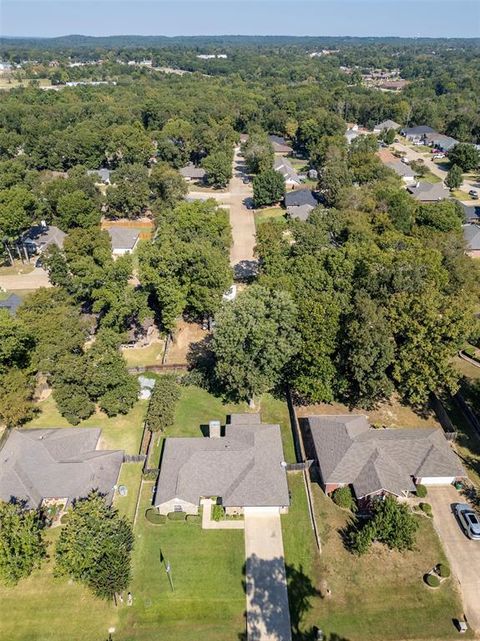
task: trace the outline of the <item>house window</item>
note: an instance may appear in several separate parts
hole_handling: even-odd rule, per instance
[[[176,504],[174,506],[174,512],[183,512],[183,508],[182,505]]]

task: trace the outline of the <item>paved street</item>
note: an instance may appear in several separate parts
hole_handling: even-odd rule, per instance
[[[49,281],[47,272],[41,268],[35,268],[27,274],[7,275],[4,276],[0,274],[0,286],[8,291],[11,290],[33,290],[42,287],[50,287],[51,285]]]
[[[427,501],[432,505],[434,526],[440,537],[453,572],[460,583],[465,612],[469,626],[480,634],[480,541],[472,541],[466,537],[452,511],[452,504],[465,502],[461,494],[452,486],[445,487],[428,487]]]
[[[255,237],[255,223],[253,210],[249,210],[245,205],[246,199],[252,199],[252,188],[251,183],[245,184],[243,182],[245,168],[243,159],[240,155],[240,147],[236,147],[233,162],[233,176],[230,183],[230,196],[229,200],[230,208],[230,221],[232,229],[233,243],[230,254],[230,259],[231,265],[235,267],[237,275],[241,275],[243,271],[248,274],[249,269],[255,268],[256,262],[254,257]]]
[[[291,633],[286,576],[280,514],[271,510],[262,511],[261,508],[245,508],[245,543],[246,565],[245,572],[247,615],[247,641],[291,641]]]
[[[447,175],[447,170],[437,164],[429,157],[409,146],[403,143],[393,143],[392,147],[398,151],[405,153],[407,159],[411,161],[414,160],[422,160],[427,168],[435,175],[442,179],[443,182]],[[480,182],[470,179],[463,182],[460,188],[463,191],[467,193],[472,189],[480,191]],[[470,199],[466,199],[461,201],[468,204],[473,204],[477,202]]]

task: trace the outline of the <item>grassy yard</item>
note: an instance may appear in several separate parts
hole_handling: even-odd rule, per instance
[[[419,181],[424,182],[432,183],[433,184],[442,182],[442,179],[438,176],[429,171],[424,175],[420,177],[419,176]]]
[[[284,220],[285,216],[285,210],[280,207],[269,207],[271,208],[260,209],[255,211],[255,224],[258,226],[266,221],[274,219],[277,220]]]
[[[33,572],[31,576],[20,582],[15,588],[6,588],[0,585],[0,639],[7,641],[58,641],[63,638],[72,641],[105,641],[108,637],[108,627],[118,627],[118,612],[111,603],[98,599],[91,594],[88,589],[65,578],[55,578],[53,574],[54,564],[50,559],[40,569]],[[57,528],[48,532],[49,555],[53,556],[55,542],[61,530]]]
[[[129,367],[137,367],[151,365],[161,365],[162,358],[164,350],[164,341],[157,341],[146,347],[125,348],[121,350],[124,357]]]
[[[144,517],[144,512],[150,504],[153,484],[144,483],[140,508],[135,530],[134,573],[131,587],[133,607],[120,607],[120,626],[116,641],[152,641],[157,638],[172,641],[184,641],[189,638],[210,641],[236,641],[244,628],[245,597],[242,586],[242,569],[244,561],[243,530],[201,530],[200,523],[168,522],[164,525],[151,525]],[[175,591],[171,591],[167,575],[160,560],[160,554],[171,563],[173,584]]]
[[[363,557],[354,556],[344,548],[339,531],[348,522],[348,515],[323,494],[318,486],[314,486],[317,521],[321,532],[323,547],[322,556],[317,555],[308,515],[302,475],[289,473],[289,482],[292,498],[292,504],[288,515],[283,516],[283,531],[287,571],[299,578],[294,590],[290,589],[290,597],[294,604],[304,595],[302,602],[304,615],[299,629],[306,632],[316,625],[328,634],[350,641],[383,641],[403,639],[446,641],[458,635],[452,624],[452,619],[461,615],[462,610],[458,593],[452,578],[444,583],[438,591],[432,591],[423,584],[422,577],[435,563],[446,560],[430,520],[418,516],[420,527],[415,550],[402,554],[390,551],[382,546],[375,547]],[[318,590],[321,580],[326,581],[332,595],[323,599],[312,591]]]
[[[119,513],[127,517],[130,521],[134,521],[137,499],[142,477],[142,462],[138,463],[124,463],[121,469],[118,485],[122,485],[126,486],[128,492],[127,496],[120,496],[117,491],[114,498],[114,505],[118,508]]]
[[[129,454],[138,454],[143,428],[143,422],[147,405],[147,401],[138,401],[128,414],[110,418],[102,412],[98,412],[79,424],[80,427],[98,427],[102,429],[101,446],[106,449],[123,449]],[[50,396],[38,404],[39,414],[29,423],[25,427],[29,428],[72,427],[59,413],[54,398]]]
[[[6,263],[0,266],[0,275],[5,276],[10,275],[14,275],[27,274],[33,271],[35,267],[33,259],[31,263],[23,263],[19,260],[15,260],[13,265]]]
[[[470,197],[468,193],[464,191],[460,190],[453,190],[451,193],[452,196],[460,200],[470,200]]]
[[[0,78],[0,90],[8,90],[19,87],[25,87],[32,86],[33,83],[38,83],[40,87],[51,86],[51,81],[47,78],[34,79],[16,80],[17,79],[2,77],[4,78]]]

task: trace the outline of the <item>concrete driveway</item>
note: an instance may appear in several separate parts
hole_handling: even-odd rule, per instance
[[[245,578],[247,616],[247,641],[291,641],[291,630],[282,534],[280,514],[273,509],[246,508],[244,517],[245,525],[245,551],[246,557]]]
[[[34,290],[43,287],[51,287],[47,273],[44,269],[36,267],[30,272],[25,274],[5,275],[4,276],[0,275],[0,286],[7,290]]]
[[[460,583],[465,613],[469,626],[478,633],[480,633],[480,541],[472,541],[466,537],[452,511],[452,505],[456,503],[465,503],[464,497],[452,486],[444,487],[428,487],[427,501],[432,505],[434,526],[441,540],[453,572]]]

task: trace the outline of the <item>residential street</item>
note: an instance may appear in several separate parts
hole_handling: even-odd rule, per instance
[[[414,160],[422,160],[427,168],[435,175],[442,179],[442,181],[446,179],[447,171],[437,164],[431,158],[427,158],[424,154],[413,149],[408,145],[401,143],[393,143],[391,146],[396,150],[405,153],[407,159],[411,161]],[[473,180],[465,180],[459,188],[467,193],[472,189],[480,190],[480,182]],[[470,199],[466,199],[461,202],[469,204],[473,204],[477,202]]]
[[[291,641],[291,632],[286,575],[280,514],[267,509],[262,512],[262,508],[245,508],[245,553],[246,557],[245,576],[247,611],[247,641]]]
[[[49,281],[47,272],[44,269],[36,267],[30,272],[26,274],[0,275],[0,286],[8,291],[13,290],[33,290],[42,287],[50,287],[51,285]]]
[[[452,511],[452,504],[466,502],[461,495],[453,486],[441,487],[430,486],[428,490],[427,501],[432,505],[433,515],[433,522],[441,540],[453,572],[460,584],[466,616],[469,626],[480,634],[480,541],[473,541],[466,537]]]
[[[233,243],[230,254],[230,263],[234,267],[237,276],[247,275],[256,269],[256,261],[254,257],[255,237],[255,224],[253,211],[245,206],[246,199],[252,198],[252,183],[244,184],[242,179],[245,175],[245,166],[240,153],[240,147],[236,147],[233,162],[233,176],[229,186],[230,221],[232,229]]]

